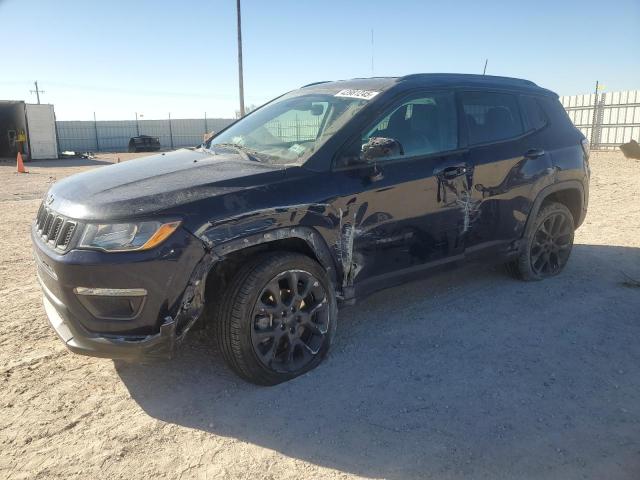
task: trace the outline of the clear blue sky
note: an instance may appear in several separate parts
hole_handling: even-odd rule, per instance
[[[640,0],[583,1],[567,0],[506,1],[350,0],[243,0],[243,33],[246,104],[260,104],[281,93],[313,81],[371,76],[371,28],[374,32],[374,74],[384,76],[423,72],[452,72],[481,73],[485,57],[489,57],[488,73],[528,78],[562,95],[591,92],[597,79],[609,90],[640,89]],[[99,119],[131,119],[137,110],[146,118],[165,118],[169,111],[174,118],[203,117],[230,117],[238,107],[236,48],[235,0],[134,1],[52,0],[0,0],[0,44],[4,46],[0,74],[0,99],[22,99],[35,102],[35,96],[29,93],[33,80],[39,80],[43,102],[54,103],[58,119],[90,119],[95,111]]]

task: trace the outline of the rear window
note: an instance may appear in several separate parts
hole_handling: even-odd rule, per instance
[[[524,132],[516,95],[488,92],[463,92],[461,95],[462,103],[469,139],[470,145],[494,142],[519,136]]]
[[[523,117],[525,124],[525,131],[542,129],[547,123],[547,119],[538,100],[534,96],[524,95],[521,98],[521,102]]]

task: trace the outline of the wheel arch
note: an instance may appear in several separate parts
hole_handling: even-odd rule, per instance
[[[535,219],[538,213],[544,204],[554,201],[565,205],[570,211],[574,219],[574,225],[576,229],[582,224],[586,213],[584,209],[585,202],[584,193],[584,187],[581,182],[574,180],[569,180],[547,186],[539,192],[535,200],[527,220],[524,232],[525,237],[531,233],[530,231],[535,223]]]
[[[323,237],[312,227],[292,227],[272,230],[235,239],[231,241],[212,247],[212,251],[217,260],[212,266],[206,277],[206,296],[210,299],[215,295],[214,291],[222,291],[238,268],[250,258],[261,253],[273,251],[284,251],[302,253],[320,264],[326,271],[335,289],[339,288],[338,273],[333,256]]]

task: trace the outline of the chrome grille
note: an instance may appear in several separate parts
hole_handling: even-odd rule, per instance
[[[43,203],[40,207],[36,218],[35,225],[37,232],[44,241],[55,249],[64,251],[68,248],[76,227],[76,222],[70,220],[63,216],[57,214],[48,208]]]

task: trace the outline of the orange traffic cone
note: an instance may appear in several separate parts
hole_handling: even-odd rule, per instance
[[[25,169],[21,153],[19,151],[17,154],[17,172],[20,173],[27,173],[29,172]]]

